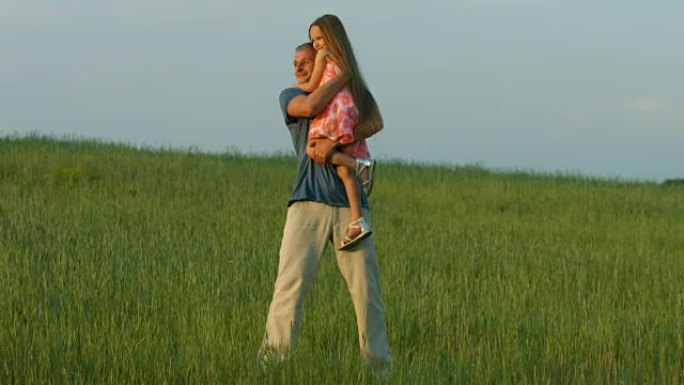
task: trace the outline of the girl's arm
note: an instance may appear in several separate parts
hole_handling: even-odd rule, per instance
[[[287,110],[288,115],[295,117],[304,117],[309,118],[314,116],[323,110],[328,104],[337,92],[348,83],[350,76],[346,73],[340,71],[337,75],[308,95],[302,94],[293,98],[288,105]]]
[[[313,92],[319,85],[323,75],[327,61],[326,58],[330,52],[326,49],[322,49],[317,52],[311,77],[308,82],[298,85],[300,88],[306,92]]]

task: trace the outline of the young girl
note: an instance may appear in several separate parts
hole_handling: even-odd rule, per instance
[[[350,247],[372,234],[369,222],[362,216],[360,191],[357,178],[360,178],[366,195],[370,195],[372,190],[375,161],[371,159],[365,139],[354,140],[354,128],[361,122],[367,122],[372,119],[381,124],[381,117],[376,103],[360,74],[352,48],[341,21],[335,15],[324,15],[316,20],[310,25],[309,34],[312,43],[317,52],[314,68],[309,82],[300,86],[304,91],[311,92],[320,85],[335,77],[342,70],[350,75],[349,86],[341,89],[333,98],[326,108],[315,118],[310,127],[309,138],[328,138],[339,142],[342,146],[340,151],[334,151],[329,160],[331,164],[338,166],[337,171],[344,184],[350,207],[352,221],[348,226],[345,237],[340,246],[342,250]]]

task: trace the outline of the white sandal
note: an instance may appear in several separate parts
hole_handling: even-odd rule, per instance
[[[372,234],[372,231],[370,225],[367,220],[363,217],[359,217],[358,219],[350,223],[347,228],[350,229],[361,229],[360,233],[353,239],[345,235],[340,247],[339,246],[339,250],[345,250],[355,245],[362,240],[366,238]]]
[[[376,162],[374,159],[368,158],[356,158],[356,175],[360,178],[361,173],[366,169],[368,170],[368,180],[364,182],[362,180],[362,187],[367,197],[370,196],[373,189],[374,181],[374,173]]]

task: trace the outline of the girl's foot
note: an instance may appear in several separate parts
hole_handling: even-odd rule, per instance
[[[359,217],[358,219],[352,222],[348,225],[346,234],[338,250],[345,250],[355,245],[362,240],[366,238],[372,234],[372,231],[370,225],[367,220],[363,217]]]
[[[356,158],[356,173],[362,183],[362,187],[367,197],[371,194],[373,187],[374,177],[374,173],[376,162],[374,159],[368,158]]]

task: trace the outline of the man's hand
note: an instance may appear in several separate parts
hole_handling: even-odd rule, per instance
[[[340,143],[327,138],[317,138],[313,139],[309,139],[307,150],[307,154],[317,163],[321,164],[326,163],[330,156],[333,152],[340,144]]]

